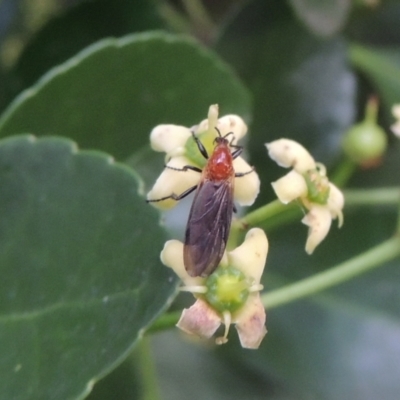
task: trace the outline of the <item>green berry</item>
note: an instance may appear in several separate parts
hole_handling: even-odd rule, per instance
[[[367,120],[355,125],[346,133],[343,139],[342,146],[345,153],[352,161],[358,164],[367,164],[377,160],[385,153],[387,145],[387,137],[383,129],[375,123]]]

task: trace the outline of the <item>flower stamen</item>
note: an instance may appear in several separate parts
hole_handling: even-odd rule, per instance
[[[224,311],[222,314],[223,323],[225,326],[224,335],[221,337],[216,338],[215,342],[216,342],[217,345],[221,345],[227,343],[228,341],[227,337],[229,332],[230,327],[232,320],[231,313],[228,311]]]

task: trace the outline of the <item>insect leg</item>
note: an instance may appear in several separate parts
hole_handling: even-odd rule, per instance
[[[235,159],[242,153],[243,149],[241,146],[237,146],[237,145],[230,144],[230,148],[231,147],[235,149],[232,153],[232,155],[233,159]]]
[[[193,170],[193,171],[201,173],[203,171],[199,168],[194,166],[186,165],[182,168],[177,168],[166,165],[164,165],[164,167],[172,170],[178,171],[182,171]]]
[[[208,159],[209,157],[207,152],[204,146],[198,138],[194,133],[195,132],[191,131],[192,136],[197,145],[198,149],[205,159]]]
[[[184,198],[194,191],[198,186],[199,185],[195,185],[186,190],[182,193],[179,195],[174,194],[176,193],[172,193],[172,194],[161,198],[155,199],[147,199],[146,201],[147,203],[152,202],[157,202],[169,199],[172,199],[176,201],[182,200]]]
[[[235,173],[235,177],[242,177],[251,173],[255,171],[255,169],[253,166],[249,171],[237,173]]]

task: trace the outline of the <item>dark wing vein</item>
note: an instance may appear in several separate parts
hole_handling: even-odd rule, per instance
[[[195,196],[190,212],[186,230],[184,252],[184,264],[190,276],[208,276],[215,270],[223,255],[227,243],[233,210],[233,188],[230,180],[221,182],[206,181],[200,184]]]

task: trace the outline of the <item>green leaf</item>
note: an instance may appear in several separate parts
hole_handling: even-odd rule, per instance
[[[290,0],[290,3],[298,17],[310,31],[318,35],[325,36],[329,36],[338,33],[343,27],[347,19],[351,6],[351,0]]]
[[[158,215],[138,193],[140,186],[137,178],[129,168],[114,163],[111,157],[99,152],[78,150],[72,141],[56,138],[45,138],[38,140],[31,136],[21,136],[7,139],[0,142],[0,295],[0,353],[1,399],[56,399],[81,398],[90,391],[96,381],[123,360],[143,331],[166,306],[176,287],[176,280],[168,269],[160,265],[159,254],[165,240],[165,233],[158,225]]]
[[[390,110],[393,104],[400,102],[400,48],[373,48],[354,44],[349,47],[349,53],[350,59],[354,66],[364,73],[374,85],[380,96],[386,109],[387,115],[390,114]]]
[[[103,38],[113,36],[120,36],[146,30],[163,28],[163,24],[157,12],[157,8],[152,0],[112,0],[97,0],[93,1],[83,1],[71,7],[65,12],[51,19],[35,36],[24,49],[13,71],[14,77],[14,85],[18,82],[18,87],[14,89],[14,95],[32,84],[49,69],[65,61],[87,46]]]
[[[50,71],[33,87],[22,93],[6,111],[0,119],[0,137],[28,131],[38,135],[57,134],[75,139],[83,148],[97,148],[123,159],[148,142],[148,136],[151,129],[159,123],[172,123],[191,126],[205,118],[210,104],[220,103],[221,114],[236,113],[248,119],[250,106],[249,94],[228,67],[213,54],[191,39],[160,33],[130,35],[120,39],[106,39],[86,49],[64,64]]]

